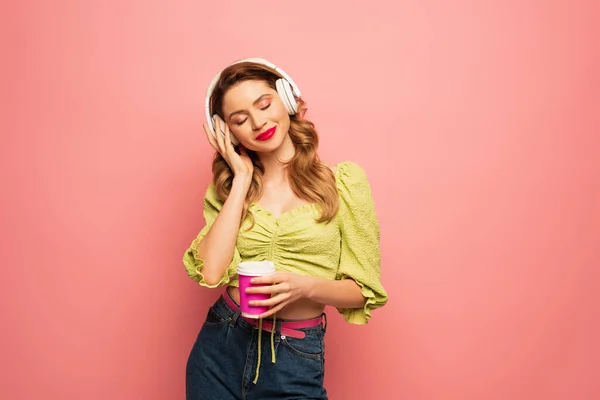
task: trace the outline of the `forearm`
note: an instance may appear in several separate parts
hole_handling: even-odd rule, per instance
[[[362,308],[366,301],[365,297],[361,294],[361,288],[353,279],[335,280],[313,277],[307,297],[318,303],[340,308]]]
[[[232,259],[237,240],[243,208],[248,188],[247,182],[241,179],[238,180],[234,179],[230,193],[225,201],[221,210],[204,238],[199,242],[198,249],[198,255],[204,262],[202,270],[205,280],[209,285],[217,284],[221,278]]]

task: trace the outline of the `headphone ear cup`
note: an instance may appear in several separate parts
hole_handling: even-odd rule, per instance
[[[218,121],[219,123],[219,132],[225,139],[225,122],[216,114],[212,116],[214,121],[216,121],[212,123],[212,127],[213,127],[212,131],[216,140],[216,126],[215,122]],[[232,144],[235,146],[239,144],[239,142],[236,137],[235,137],[231,131],[231,129],[229,129],[229,133]]]
[[[287,110],[289,115],[295,115],[298,109],[298,105],[294,94],[290,84],[287,80],[281,78],[276,81],[276,85],[277,91],[283,102],[285,107]]]

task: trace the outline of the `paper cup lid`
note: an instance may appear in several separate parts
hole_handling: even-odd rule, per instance
[[[275,272],[275,268],[273,262],[267,260],[263,261],[248,261],[239,263],[237,269],[237,273],[242,275],[261,276],[267,275],[271,275]]]

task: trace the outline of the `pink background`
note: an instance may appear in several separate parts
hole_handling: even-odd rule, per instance
[[[600,275],[600,183],[598,9],[594,1],[367,1],[357,5],[340,1],[264,2],[98,1],[31,1],[2,6],[3,87],[1,254],[0,399],[182,399],[185,362],[210,301],[219,294],[199,288],[185,275],[181,254],[202,226],[202,196],[210,178],[211,149],[202,134],[204,91],[209,80],[225,64],[241,57],[262,56],[282,66],[299,84],[322,137],[321,154],[326,161],[356,160],[370,176],[382,230],[382,278],[391,298],[367,326],[349,326],[331,309],[327,343],[326,383],[332,399],[600,399]]]

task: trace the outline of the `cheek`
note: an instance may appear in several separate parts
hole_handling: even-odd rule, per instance
[[[276,106],[272,106],[270,109],[272,108],[269,118],[270,119],[276,121],[280,124],[287,125],[289,125],[289,115],[283,104],[279,104]]]
[[[278,101],[275,105],[274,110],[277,114],[277,115],[280,119],[284,119],[289,117],[289,115],[286,109],[281,101]]]

